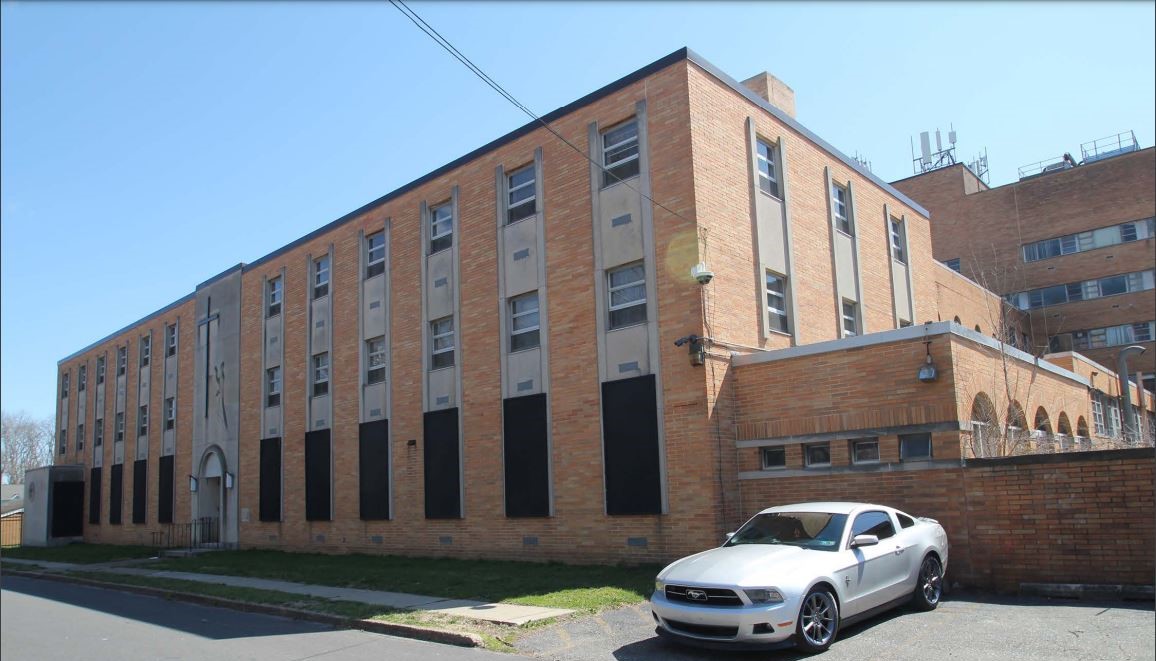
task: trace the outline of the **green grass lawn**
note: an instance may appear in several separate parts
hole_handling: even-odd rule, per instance
[[[22,547],[6,548],[0,553],[0,557],[49,562],[59,562],[85,564],[103,563],[118,560],[148,558],[157,556],[158,550],[152,547],[78,543],[55,547]]]
[[[331,555],[249,550],[215,552],[189,558],[164,560],[149,566],[160,569],[253,577],[332,586],[414,593],[435,596],[572,609],[589,613],[643,601],[653,589],[653,579],[660,567],[581,566],[524,562],[365,555]]]

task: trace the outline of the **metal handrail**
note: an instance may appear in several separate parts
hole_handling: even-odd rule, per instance
[[[219,544],[219,532],[218,519],[214,517],[202,517],[187,523],[169,523],[165,537],[165,547],[171,549],[183,548],[192,549]]]

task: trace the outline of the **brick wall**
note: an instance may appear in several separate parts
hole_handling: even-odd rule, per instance
[[[1001,294],[1149,269],[1153,266],[1156,239],[1143,240],[1024,264],[1021,249],[1022,244],[1156,216],[1156,149],[1149,149],[990,189],[977,180],[962,164],[895,182],[894,186],[927,208],[931,214],[934,257],[939,260],[961,258],[961,271]],[[1149,291],[1065,304],[1032,311],[1031,320],[1037,346],[1046,347],[1049,336],[1060,333],[1156,319],[1156,297]],[[1156,372],[1156,343],[1144,343],[1149,350],[1133,362],[1146,373]],[[1086,351],[1097,362],[1113,364],[1119,347]]]
[[[965,586],[1015,593],[1023,582],[1152,585],[1155,568],[1152,549],[1156,541],[1156,513],[1153,506],[1154,450],[1140,449],[971,460],[965,466],[888,472],[772,478],[744,480],[741,485],[744,517],[776,504],[841,499],[892,505],[913,515],[935,517],[946,529],[951,546],[947,579]]]

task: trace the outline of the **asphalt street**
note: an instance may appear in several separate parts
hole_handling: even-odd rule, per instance
[[[163,659],[230,659],[358,661],[388,659],[395,661],[463,661],[510,660],[512,656],[351,630],[338,630],[320,624],[190,604],[124,592],[56,582],[6,576],[0,579],[0,656],[6,661],[36,660],[43,661],[86,659],[128,661]]]
[[[934,611],[920,614],[904,607],[845,629],[827,652],[814,658],[791,651],[727,653],[683,647],[656,637],[649,609],[643,604],[542,628],[518,639],[517,646],[520,653],[554,661],[798,661],[806,658],[827,661],[926,661],[944,659],[975,661],[1122,661],[1156,659],[1156,643],[1153,638],[1155,620],[1152,603],[1116,602],[1102,604],[1072,601],[1032,599],[1003,599],[987,595],[951,595]]]

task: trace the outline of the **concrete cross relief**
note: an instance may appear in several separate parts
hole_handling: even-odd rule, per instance
[[[214,440],[227,438],[229,429],[224,397],[226,386],[225,360],[221,359],[215,360],[215,340],[219,340],[220,313],[212,309],[212,297],[209,296],[206,303],[206,316],[197,323],[204,328],[205,370],[204,416],[208,422],[208,438]],[[215,403],[217,416],[210,417],[211,402]],[[210,397],[210,391],[215,385],[215,390]],[[213,330],[217,331],[215,338]]]

